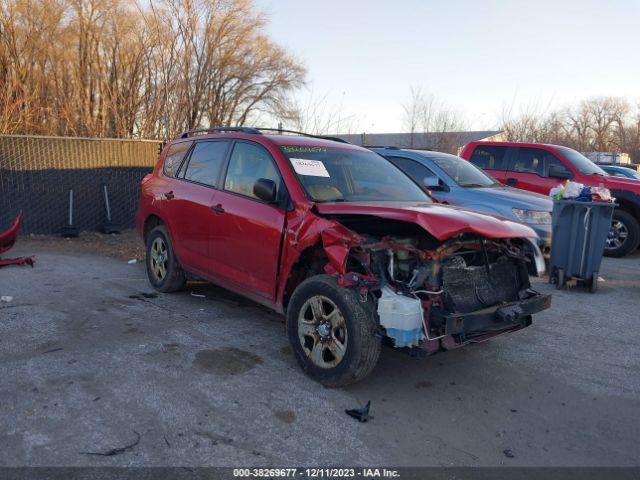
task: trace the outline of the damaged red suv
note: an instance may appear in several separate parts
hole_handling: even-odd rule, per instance
[[[267,134],[267,129],[221,128],[185,133],[165,147],[152,174],[143,178],[137,226],[146,243],[146,265],[150,283],[161,292],[177,291],[185,284],[187,273],[207,279],[286,315],[286,329],[297,360],[305,372],[326,386],[342,386],[361,380],[375,368],[384,338],[396,346],[432,354],[530,326],[532,314],[550,307],[550,298],[530,288],[525,245],[537,251],[538,266],[544,266],[532,229],[516,222],[473,211],[434,204],[421,188],[383,157],[371,151],[341,141],[300,134]]]

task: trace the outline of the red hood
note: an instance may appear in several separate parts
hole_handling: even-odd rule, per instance
[[[640,194],[640,181],[629,178],[627,178],[612,176],[603,177],[599,176],[594,176],[590,179],[589,186],[599,186],[600,182],[606,188],[613,190],[628,190],[638,194]]]
[[[442,241],[462,233],[475,233],[488,238],[519,238],[523,237],[536,238],[536,233],[529,227],[504,218],[460,208],[435,204],[408,202],[342,202],[338,203],[317,203],[316,208],[319,213],[325,215],[366,215],[408,222],[417,224],[436,238]]]

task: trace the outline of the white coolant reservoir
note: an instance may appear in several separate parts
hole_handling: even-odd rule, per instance
[[[423,327],[423,310],[419,299],[396,294],[394,290],[387,286],[381,288],[381,296],[378,302],[378,314],[380,319],[380,323],[386,330],[387,335],[394,340],[394,347],[402,347],[417,346],[421,340],[425,338]]]

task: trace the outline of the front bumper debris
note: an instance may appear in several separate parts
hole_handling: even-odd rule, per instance
[[[531,324],[531,315],[549,308],[551,304],[551,295],[546,295],[531,291],[532,295],[526,299],[502,304],[466,313],[443,314],[435,310],[432,312],[430,326],[430,336],[454,336],[458,342],[461,342],[475,338],[523,328]]]

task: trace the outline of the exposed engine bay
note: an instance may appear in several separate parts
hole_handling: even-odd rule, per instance
[[[351,249],[347,273],[339,278],[340,285],[360,288],[362,294],[369,292],[377,298],[377,311],[381,325],[396,347],[419,347],[430,353],[457,347],[473,341],[482,341],[498,334],[523,328],[531,324],[531,314],[550,307],[550,296],[541,294],[531,289],[528,270],[531,260],[525,253],[530,246],[526,238],[492,239],[470,234],[459,235],[444,242],[439,242],[424,231],[410,227],[405,235],[389,235],[381,236],[360,232],[365,241]]]

